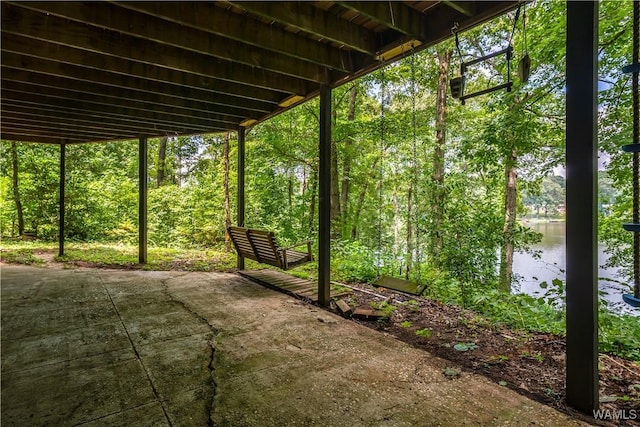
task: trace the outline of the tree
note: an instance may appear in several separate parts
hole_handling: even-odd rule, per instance
[[[158,154],[157,161],[157,173],[156,186],[159,187],[163,184],[165,179],[166,161],[167,142],[168,138],[167,136],[160,138]]]
[[[444,179],[445,171],[444,167],[445,159],[446,129],[446,113],[447,87],[450,63],[452,54],[450,50],[437,50],[438,70],[438,74],[436,104],[435,145],[433,152],[433,164],[431,194],[431,211],[432,219],[431,223],[433,228],[431,232],[432,237],[430,242],[431,260],[434,266],[438,266],[443,244],[441,230],[444,217],[445,198],[446,196]]]
[[[22,236],[24,233],[24,218],[22,205],[20,196],[19,185],[19,179],[18,156],[16,142],[12,140],[11,145],[12,173],[12,183],[14,203],[15,203],[18,221],[18,236]]]
[[[231,248],[231,244],[230,237],[227,230],[231,225],[230,193],[229,188],[230,160],[229,162],[229,147],[230,133],[226,132],[223,137],[223,163],[224,167],[223,178],[224,208],[225,241],[225,251],[229,252]]]

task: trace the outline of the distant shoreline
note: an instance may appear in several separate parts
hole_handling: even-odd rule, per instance
[[[567,220],[564,218],[522,218],[521,221],[525,223],[563,223]]]

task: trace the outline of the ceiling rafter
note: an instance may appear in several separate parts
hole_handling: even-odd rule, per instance
[[[131,36],[122,40],[123,43],[153,51],[153,43],[180,49],[202,55],[210,56],[245,65],[256,67],[290,76],[299,77],[322,82],[326,73],[324,69],[316,64],[306,61],[302,61],[277,52],[269,51],[210,33],[188,27],[131,10],[124,9],[108,3],[97,2],[90,7],[78,7],[71,2],[31,2],[24,4],[24,8],[80,23],[73,32],[89,34],[93,32],[90,27],[82,31],[82,27],[89,25],[111,31],[115,34]],[[47,16],[46,21],[52,20],[51,25],[56,25],[55,20]],[[8,4],[19,7],[17,3],[7,2]]]
[[[3,126],[2,133],[2,140],[35,142],[55,144],[69,143],[74,144],[79,143],[94,142],[94,140],[88,137],[79,136],[75,135],[71,135],[65,132],[58,132],[49,130],[45,131],[39,131],[30,129],[14,128]],[[101,135],[100,140],[95,140],[95,142],[121,139],[109,133]]]
[[[147,1],[139,2],[126,1],[114,3],[123,8],[137,11],[185,26],[215,34],[226,38],[262,48],[271,52],[280,52],[291,57],[313,62],[328,68],[349,73],[354,70],[354,64],[360,63],[364,56],[356,52],[337,48],[327,44],[320,44],[310,39],[297,37],[295,34],[277,27],[229,11],[208,2],[151,2]]]
[[[101,103],[98,99],[92,98],[88,100],[82,99],[71,99],[49,95],[36,98],[32,97],[30,93],[2,88],[2,102],[17,100],[35,106],[58,108],[62,111],[96,111],[114,117],[128,117],[146,119],[157,122],[161,122],[179,127],[196,127],[205,129],[210,125],[214,127],[230,126],[238,122],[227,117],[223,119],[218,119],[214,116],[207,117],[177,114],[168,111],[164,112],[154,108],[135,107],[113,104]]]
[[[311,76],[304,75],[299,79],[286,75],[263,69],[258,66],[251,66],[190,52],[185,52],[173,46],[162,45],[149,41],[105,30],[97,32],[92,31],[88,26],[74,23],[61,18],[40,14],[24,9],[20,9],[2,2],[2,29],[8,34],[19,34],[43,43],[50,43],[63,46],[71,46],[78,51],[78,55],[99,55],[107,67],[115,60],[120,60],[158,66],[177,71],[202,76],[210,76],[214,75],[223,80],[239,82],[247,85],[280,90],[291,90],[295,93],[304,93],[313,81]],[[101,48],[100,52],[95,51],[98,44]]]
[[[418,40],[425,40],[425,34],[424,28],[426,23],[426,16],[420,12],[403,3],[395,2],[365,1],[342,1],[336,3],[345,8],[354,11],[405,35]]]
[[[454,21],[464,30],[516,8],[519,2],[512,0],[349,2],[322,1],[318,2],[294,1],[135,2],[121,1],[93,2],[34,2],[10,0],[1,2],[0,137],[39,142],[69,143],[170,135],[192,135],[235,130],[249,119],[259,123],[317,95],[322,84],[336,87],[450,37]]]
[[[60,77],[50,76],[37,73],[10,73],[2,76],[3,87],[10,88],[20,84],[38,86],[41,94],[46,95],[52,92],[57,94],[60,89],[70,93],[71,97],[75,96],[80,97],[84,93],[113,99],[117,102],[126,101],[134,104],[140,102],[186,111],[191,110],[196,114],[201,111],[208,111],[212,104],[195,100],[189,100],[163,95],[146,93],[134,90],[122,91],[117,88],[106,86],[98,83],[77,81]],[[217,109],[222,113],[241,118],[259,118],[266,112],[226,106]]]
[[[144,135],[156,132],[165,133],[176,132],[175,128],[168,127],[162,128],[157,123],[149,124],[138,119],[133,120],[122,118],[109,117],[102,121],[103,117],[96,115],[88,116],[81,113],[76,113],[69,111],[60,111],[55,109],[37,108],[22,105],[18,102],[14,102],[9,105],[3,105],[2,111],[3,117],[22,117],[27,120],[32,118],[41,120],[44,122],[56,122],[70,124],[90,124],[96,127],[107,129],[113,128],[115,126],[129,132],[137,132]],[[181,133],[189,128],[180,128]]]
[[[82,116],[88,119],[107,124],[115,123],[117,126],[121,123],[130,124],[136,127],[151,129],[155,129],[157,134],[162,135],[169,133],[176,134],[193,131],[201,131],[205,134],[207,130],[206,126],[195,123],[176,123],[158,116],[146,116],[142,115],[132,116],[124,116],[108,111],[92,111],[88,116],[84,110],[67,106],[63,109],[55,106],[40,104],[30,101],[24,101],[17,99],[10,99],[6,98],[2,100],[2,112],[27,109],[37,115],[41,115],[45,116],[52,115],[61,117],[63,121],[68,117],[73,117]]]
[[[274,20],[302,31],[313,34],[319,37],[347,47],[351,49],[374,56],[379,48],[376,34],[372,31],[317,8],[308,2],[289,2],[267,1],[262,2],[240,1],[232,1],[228,4],[233,5],[259,16]]]
[[[104,68],[104,62],[96,55],[85,55],[83,64],[64,62],[60,62],[61,54],[68,58],[76,54],[72,48],[43,44],[37,49],[29,49],[29,57],[20,51],[19,46],[33,44],[32,40],[9,34],[2,37],[2,64],[17,70],[29,72],[33,71],[56,76],[63,76],[85,81],[87,80],[121,87],[125,89],[150,86],[150,92],[171,93],[182,93],[182,97],[190,95],[191,91],[202,92],[204,97],[217,97],[225,94],[231,105],[251,105],[255,102],[272,104],[271,110],[279,102],[290,95],[289,93],[258,88],[252,88],[236,83],[220,81],[216,79],[179,73],[172,70],[140,64],[131,64],[129,69],[125,61],[111,61],[110,68]],[[229,99],[237,97],[239,104]],[[137,74],[144,71],[148,73],[144,75]]]
[[[128,122],[118,119],[111,118],[106,122],[95,120],[90,120],[86,116],[69,112],[64,112],[50,111],[42,109],[38,110],[31,108],[12,105],[10,110],[2,110],[3,117],[9,120],[15,119],[18,121],[27,123],[56,124],[63,124],[66,126],[71,126],[75,129],[78,128],[89,127],[106,131],[113,129],[114,125],[119,129],[131,134],[139,133],[143,135],[160,131],[166,133],[172,132],[170,128],[161,129],[156,126],[146,126],[139,121],[132,122]],[[180,129],[183,131],[187,129]]]
[[[216,128],[223,128],[231,126],[239,122],[229,117],[214,115],[206,115],[190,116],[186,114],[173,114],[167,111],[154,111],[151,115],[142,107],[129,106],[125,107],[113,104],[102,104],[101,111],[106,112],[115,117],[138,117],[156,120],[157,123],[171,124],[175,127],[184,127],[191,128],[196,125],[200,129],[206,129],[210,126]],[[74,111],[91,109],[95,109],[99,102],[97,99],[81,100],[48,95],[42,97],[42,102],[31,104],[37,106],[47,106],[57,108],[63,111],[69,110]],[[13,99],[26,102],[25,99],[26,92],[20,92],[14,89],[3,89],[2,99]]]

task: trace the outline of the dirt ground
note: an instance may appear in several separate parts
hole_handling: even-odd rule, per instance
[[[307,303],[256,285],[234,274],[116,270],[87,268],[61,269],[0,265],[2,285],[2,426],[72,425],[273,426],[461,426],[466,425],[499,426],[582,426],[587,419],[561,413],[472,370],[405,343],[385,331],[364,326]]]
[[[373,302],[387,301],[397,307],[387,319],[375,322],[359,321],[364,325],[391,335],[411,345],[443,358],[469,372],[478,373],[536,400],[564,411],[568,411],[565,401],[564,379],[565,373],[565,343],[563,337],[542,333],[528,333],[490,325],[473,312],[431,300],[413,297],[382,288],[373,289],[361,284],[362,289],[380,295],[375,296],[370,293],[356,292],[348,300],[351,306],[367,307]],[[602,353],[599,360],[601,409],[613,411],[640,411],[640,364]],[[638,420],[618,420],[617,425],[640,426],[640,415]],[[430,332],[428,337],[420,336],[415,332],[427,328]],[[628,396],[629,400],[619,399],[611,401],[616,396]],[[456,349],[458,342],[467,345]]]

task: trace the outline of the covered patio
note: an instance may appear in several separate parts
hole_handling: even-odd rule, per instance
[[[99,2],[9,2],[2,2],[2,140],[59,144],[60,148],[60,211],[59,253],[64,254],[64,218],[65,148],[67,144],[136,139],[139,143],[139,263],[147,261],[147,139],[153,137],[238,131],[238,188],[237,225],[244,225],[244,141],[247,128],[314,97],[320,96],[318,301],[325,306],[329,303],[331,89],[450,37],[455,23],[461,32],[517,8],[518,1],[333,2]],[[568,2],[567,13],[567,403],[587,413],[598,407],[597,344],[596,173],[597,2]]]
[[[588,425],[478,375],[465,373],[453,381],[442,374],[447,362],[399,341],[285,295],[264,288],[233,274],[213,273],[156,272],[79,269],[74,270],[3,266],[2,273],[2,415],[3,425],[171,426],[250,426],[261,427],[290,425],[325,426],[508,425],[573,426]]]

